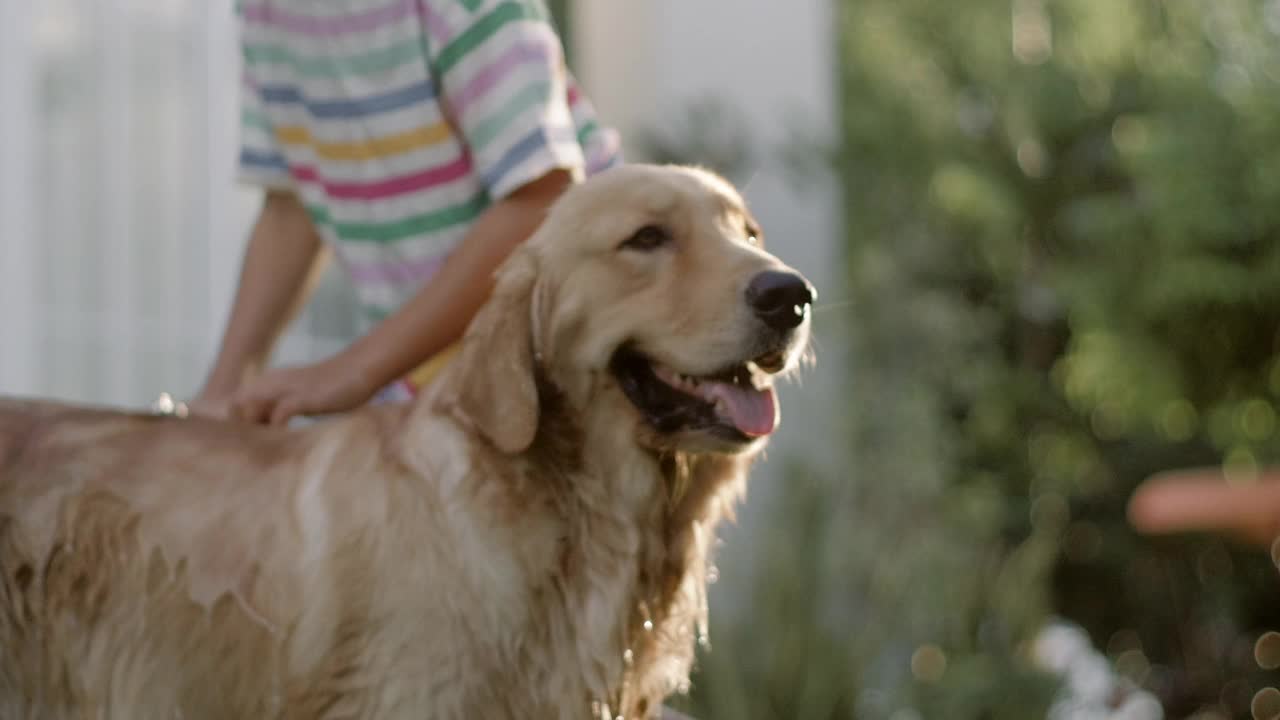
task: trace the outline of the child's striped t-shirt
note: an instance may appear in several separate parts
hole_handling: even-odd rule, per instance
[[[487,205],[554,169],[567,169],[580,178],[621,161],[617,134],[602,126],[565,67],[562,46],[542,0],[239,0],[244,59],[240,178],[255,185],[295,191],[304,203],[322,236],[333,246],[369,320],[377,320],[399,307],[432,278],[444,259]]]

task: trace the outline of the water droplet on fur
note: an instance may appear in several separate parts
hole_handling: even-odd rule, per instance
[[[644,631],[653,631],[653,624],[651,620],[646,619],[643,624]]]
[[[633,664],[634,658],[633,651],[629,648],[625,650],[623,656],[624,662],[629,666]]]
[[[699,646],[705,649],[710,649],[710,644],[709,637],[705,634],[700,634],[697,641]]]
[[[714,566],[709,567],[706,574],[706,582],[709,584],[715,584],[719,578],[719,572],[717,567],[713,565]]]

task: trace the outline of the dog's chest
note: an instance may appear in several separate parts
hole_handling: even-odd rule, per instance
[[[435,462],[425,494],[420,488],[396,501],[394,519],[372,561],[384,569],[367,592],[370,616],[376,619],[370,642],[370,674],[384,678],[380,694],[391,718],[428,706],[437,712],[433,717],[525,717],[512,706],[509,714],[503,708],[534,691],[539,646],[545,644],[541,621],[548,614],[546,581],[562,558],[563,531],[558,522],[536,510],[518,513],[510,494],[463,453],[433,453]],[[449,447],[448,429],[442,429],[440,447]]]
[[[401,565],[388,573],[384,599],[389,609],[415,607],[379,634],[379,642],[395,649],[387,668],[397,676],[386,695],[409,700],[420,698],[431,707],[453,708],[460,717],[586,717],[594,701],[618,707],[624,683],[648,696],[656,684],[635,676],[664,651],[636,634],[664,635],[658,585],[665,563],[663,485],[648,458],[611,457],[607,468],[558,462],[542,466],[528,456],[520,463],[495,463],[467,452],[467,439],[446,421],[434,430],[428,493],[418,501],[392,504],[414,513],[401,542],[416,543]],[[651,612],[655,621],[647,631],[642,615]]]

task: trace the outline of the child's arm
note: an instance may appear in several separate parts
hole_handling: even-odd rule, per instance
[[[454,252],[450,254],[435,278],[399,309],[345,351],[319,364],[267,372],[236,395],[235,410],[239,418],[254,422],[284,423],[294,415],[340,412],[360,406],[381,388],[402,376],[461,337],[470,321],[491,293],[494,272],[516,246],[535,231],[549,207],[572,181],[568,171],[555,170],[513,191],[482,213]]]
[[[556,170],[523,186],[484,212],[456,250],[446,260],[436,278],[407,303],[349,349],[349,365],[371,378],[375,389],[405,375],[423,362],[459,339],[492,290],[495,271],[517,246],[534,233],[545,217],[550,206],[571,183],[568,171]]]
[[[423,0],[424,21],[432,38],[426,58],[436,83],[439,103],[470,156],[473,171],[494,203],[474,224],[426,288],[347,351],[316,365],[267,373],[237,396],[236,410],[242,418],[280,423],[297,414],[316,414],[346,410],[362,404],[386,384],[401,377],[459,338],[490,291],[494,272],[503,259],[540,224],[549,205],[571,181],[585,174],[586,162],[571,109],[563,49],[541,2]]]
[[[308,297],[327,254],[304,207],[291,192],[279,190],[268,191],[249,240],[231,313],[216,361],[203,388],[190,405],[194,413],[221,418],[228,416],[232,397],[246,380],[258,373],[266,362],[279,335]]]

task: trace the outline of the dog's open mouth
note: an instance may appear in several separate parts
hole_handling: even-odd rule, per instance
[[[711,374],[696,377],[680,374],[653,361],[633,349],[625,347],[615,353],[611,367],[625,394],[659,432],[670,433],[685,430],[708,430],[725,439],[745,443],[770,434],[778,426],[779,412],[770,374],[783,366],[782,357],[774,353]]]

